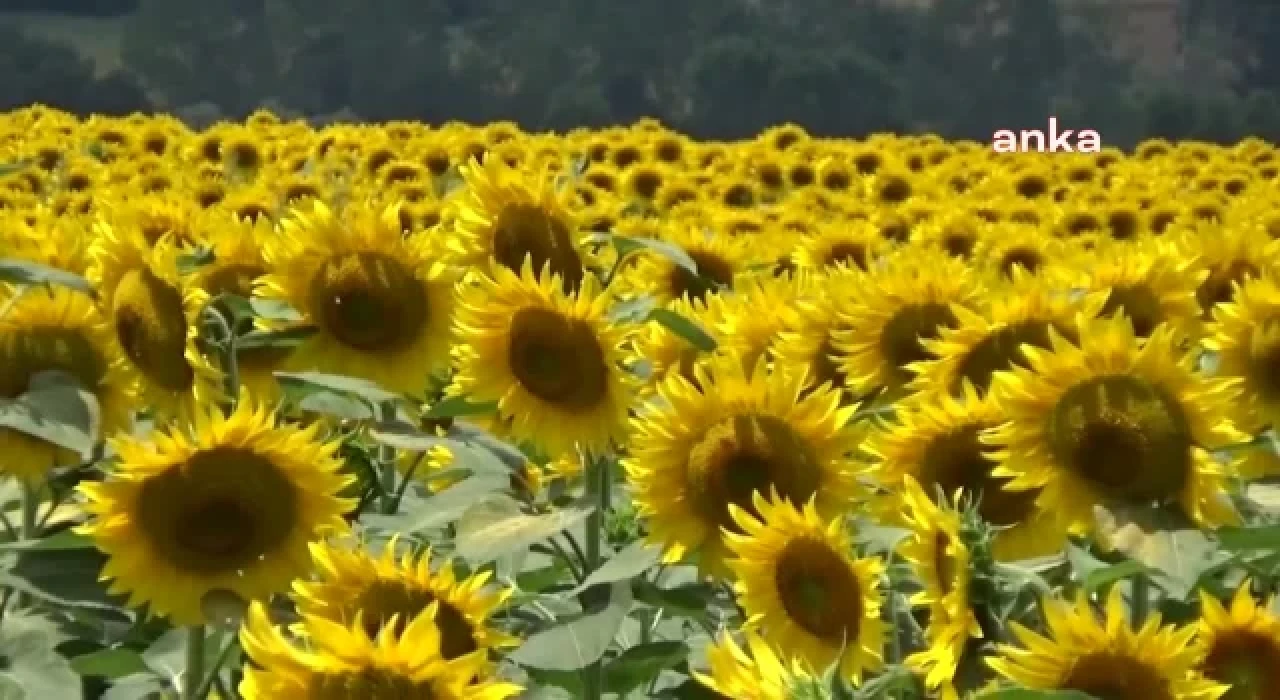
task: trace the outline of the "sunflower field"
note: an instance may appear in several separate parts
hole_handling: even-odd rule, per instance
[[[0,699],[21,700],[178,698],[503,700],[507,698],[1146,700],[1280,699],[1280,448],[1272,429],[1280,413],[1280,150],[1259,139],[1228,146],[1147,140],[1130,153],[996,154],[985,144],[879,133],[860,140],[817,139],[789,123],[736,143],[695,141],[652,120],[594,132],[526,133],[513,124],[346,124],[317,129],[264,112],[196,132],[166,115],[84,119],[37,105],[0,118]]]

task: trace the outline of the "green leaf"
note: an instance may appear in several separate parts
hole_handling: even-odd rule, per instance
[[[697,324],[693,321],[672,310],[663,308],[653,308],[648,315],[648,320],[657,322],[682,338],[701,351],[706,352],[714,351],[717,346],[716,340]]]
[[[76,548],[41,550],[36,549],[17,552],[11,565],[0,574],[0,586],[8,586],[37,598],[55,607],[88,609],[129,619],[134,616],[123,607],[124,599],[108,594],[106,585],[98,579],[107,557],[95,548],[82,547]]]
[[[589,241],[596,242],[607,241],[612,244],[617,253],[617,264],[621,263],[624,259],[639,252],[646,251],[657,253],[692,274],[698,275],[697,264],[685,250],[669,242],[653,238],[624,236],[610,233],[597,233],[589,237]]]
[[[633,590],[637,600],[646,604],[663,609],[674,615],[700,618],[705,617],[712,602],[713,594],[704,584],[692,583],[666,588],[659,587],[646,579],[638,579],[633,582]]]
[[[10,258],[0,258],[0,281],[23,285],[40,285],[45,284],[67,287],[91,296],[96,296],[96,292],[85,278],[67,271],[25,260]]]
[[[592,573],[577,587],[566,595],[575,596],[591,587],[601,584],[629,580],[647,571],[661,559],[661,550],[638,540],[617,553]]]
[[[473,565],[485,563],[549,538],[585,520],[594,510],[593,505],[577,504],[543,514],[532,515],[522,512],[520,504],[512,498],[494,498],[471,506],[457,522],[456,551]]]
[[[497,402],[471,402],[464,396],[455,396],[442,399],[434,404],[425,415],[425,419],[437,419],[449,417],[480,416],[492,415],[497,409]]]
[[[104,649],[77,657],[71,660],[71,666],[80,676],[95,676],[110,679],[118,679],[132,674],[147,672],[147,666],[140,654],[130,649],[120,647],[111,649]]]
[[[369,436],[380,443],[396,449],[415,452],[424,452],[441,445],[453,448],[457,443],[453,440],[424,432],[408,422],[396,420],[379,422],[369,432]]]
[[[1231,552],[1273,550],[1280,549],[1280,524],[1260,525],[1237,527],[1222,527],[1215,532],[1220,548]]]
[[[92,538],[84,535],[78,534],[71,530],[64,530],[42,538],[0,544],[0,551],[52,551],[59,550],[92,549],[96,546]]]
[[[401,397],[380,387],[374,382],[357,378],[313,372],[292,373],[288,372],[275,372],[275,376],[283,391],[298,403],[299,407],[305,410],[322,413],[349,420],[362,420],[374,417],[377,413],[377,407],[382,403],[399,401]]]
[[[648,319],[651,312],[656,306],[656,299],[650,295],[643,295],[635,298],[620,302],[612,306],[608,313],[609,320],[619,323],[643,323]]]
[[[605,689],[622,696],[657,677],[662,671],[673,668],[686,661],[691,650],[683,641],[657,641],[628,648],[605,666]]]
[[[115,680],[103,696],[101,700],[151,700],[161,697],[166,688],[160,678],[154,674],[148,672],[133,674]]]
[[[301,314],[286,303],[280,300],[254,297],[248,301],[254,314],[261,318],[274,321],[295,322],[303,320]]]
[[[67,660],[57,652],[57,646],[65,640],[54,622],[42,617],[10,611],[5,617],[0,630],[0,649],[3,653],[4,664],[0,676],[0,700],[80,700],[82,696],[82,682]]]
[[[619,582],[612,585],[607,602],[600,609],[589,611],[577,618],[531,635],[522,646],[507,658],[512,661],[533,668],[555,671],[573,671],[582,669],[600,659],[612,644],[633,605],[629,584]]]
[[[169,681],[173,687],[179,687],[179,679],[186,669],[186,654],[189,631],[186,627],[169,629],[157,639],[141,654],[141,658],[148,669]],[[209,630],[203,647],[204,659],[203,667],[207,671],[212,669],[228,640],[227,632]]]
[[[490,473],[467,478],[422,501],[421,505],[409,511],[384,519],[380,516],[367,516],[365,524],[371,527],[408,533],[416,533],[440,527],[456,520],[484,499],[495,495],[510,485],[506,479],[496,478]]]
[[[1083,579],[1082,586],[1088,592],[1095,592],[1116,582],[1139,576],[1151,576],[1148,567],[1134,560],[1126,560],[1091,572]]]
[[[263,348],[295,348],[318,331],[317,327],[308,325],[302,325],[285,329],[268,331],[254,331],[238,337],[236,341],[237,350]]]
[[[1230,556],[1211,541],[1207,535],[1187,519],[1185,515],[1170,508],[1137,507],[1127,508],[1115,507],[1107,508],[1097,507],[1095,511],[1100,540],[1153,570],[1152,579],[1170,596],[1178,599],[1185,598],[1204,577],[1218,570],[1226,564]]]
[[[82,387],[74,377],[62,371],[44,371],[31,376],[29,390],[14,399],[0,400],[0,426],[15,430],[77,453],[81,459],[89,460],[95,448],[100,428],[100,409],[95,395]]]

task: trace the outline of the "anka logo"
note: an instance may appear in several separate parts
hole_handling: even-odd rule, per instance
[[[997,153],[1036,152],[1070,152],[1093,153],[1099,152],[1101,148],[1101,138],[1098,132],[1092,129],[1075,130],[1069,129],[1059,131],[1057,118],[1051,116],[1048,120],[1048,133],[1039,129],[1017,131],[1005,129],[996,131],[993,137],[993,148]]]

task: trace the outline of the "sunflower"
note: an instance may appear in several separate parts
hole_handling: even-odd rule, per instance
[[[1215,222],[1198,221],[1189,225],[1178,240],[1182,255],[1195,260],[1209,271],[1196,292],[1205,319],[1211,317],[1214,306],[1231,300],[1235,284],[1241,283],[1249,278],[1280,271],[1280,241],[1273,241],[1260,226],[1239,226],[1225,227]]]
[[[912,379],[908,369],[913,363],[930,359],[923,342],[938,337],[940,332],[957,324],[956,306],[972,309],[978,306],[983,288],[964,262],[932,249],[908,248],[887,258],[863,279],[846,286],[851,301],[840,306],[840,329],[833,333],[832,345],[844,358],[840,370],[854,393],[865,394],[879,389],[900,387]]]
[[[927,393],[958,393],[966,380],[985,394],[996,371],[1024,364],[1027,347],[1044,347],[1048,345],[1051,329],[1072,338],[1077,314],[1088,318],[1096,315],[1106,301],[1105,293],[1069,294],[1042,278],[1018,269],[1009,283],[992,283],[987,290],[987,301],[976,311],[957,304],[951,307],[957,322],[955,327],[942,327],[936,339],[926,339],[921,343],[933,358],[908,365],[908,369],[916,374],[907,387]]]
[[[101,296],[101,306],[109,316],[120,351],[141,380],[141,400],[163,418],[183,418],[200,411],[199,406],[222,399],[221,373],[204,358],[196,343],[200,327],[200,318],[209,296],[180,275],[178,265],[180,250],[171,239],[165,238],[150,246],[137,230],[120,230],[100,221],[98,235],[91,248],[92,264],[88,277]]]
[[[824,224],[812,235],[800,240],[792,258],[795,267],[820,270],[827,267],[845,266],[863,270],[867,270],[884,249],[884,242],[879,231],[872,222],[862,219],[852,219]]]
[[[492,266],[492,277],[479,275],[472,285],[461,288],[457,324],[457,373],[449,391],[481,401],[496,401],[507,430],[517,438],[530,440],[557,456],[578,448],[597,454],[624,439],[629,397],[637,380],[622,367],[623,353],[632,329],[606,319],[612,296],[601,289],[595,275],[585,278],[575,294],[568,294],[548,263],[540,276],[535,276],[530,259],[518,275],[500,264]]]
[[[500,158],[486,158],[483,163],[471,162],[459,168],[465,183],[465,192],[454,200],[455,229],[450,244],[466,263],[475,264],[491,258],[509,270],[520,271],[526,259],[531,258],[536,271],[547,265],[570,291],[583,282],[585,268],[579,250],[577,221],[566,199],[554,185],[553,173],[544,170],[541,177],[536,181],[509,167]]]
[[[370,636],[359,613],[350,627],[324,618],[306,617],[296,626],[299,636],[292,640],[270,621],[264,604],[253,603],[239,637],[248,659],[238,691],[247,700],[275,700],[279,698],[304,698],[310,700],[344,700],[348,698],[427,698],[434,700],[505,700],[522,692],[519,686],[482,676],[485,659],[481,652],[451,661],[441,654],[443,634],[434,619],[439,605],[434,603],[419,615],[381,628],[376,636]]]
[[[258,281],[258,292],[265,298],[283,300],[299,311],[304,322],[315,325],[317,332],[300,343],[288,359],[288,366],[301,370],[330,372],[372,380],[391,390],[414,394],[424,391],[432,376],[448,367],[454,304],[453,288],[460,274],[441,260],[430,237],[402,237],[396,206],[379,208],[371,203],[349,203],[338,216],[324,203],[314,200],[309,211],[300,211],[283,222],[279,236],[269,239],[264,254],[272,270]]]
[[[912,477],[906,476],[900,500],[910,533],[899,549],[899,553],[912,567],[924,588],[909,599],[912,605],[925,607],[928,611],[927,648],[908,657],[905,663],[925,675],[927,687],[936,691],[953,679],[970,639],[980,638],[983,634],[970,602],[970,577],[971,555],[961,536],[961,521],[958,513],[950,508],[940,508]]]
[[[1038,690],[1074,690],[1098,697],[1152,700],[1218,700],[1228,688],[1192,673],[1202,656],[1202,649],[1193,643],[1195,626],[1179,627],[1163,625],[1159,614],[1150,615],[1137,630],[1130,626],[1120,587],[1114,585],[1106,601],[1104,618],[1100,620],[1086,596],[1082,592],[1074,606],[1062,601],[1047,599],[1042,604],[1048,635],[1039,634],[1016,622],[1010,622],[1011,631],[1023,647],[999,644],[997,656],[986,661],[997,674],[1022,686]]]
[[[93,440],[127,429],[131,423],[135,382],[114,341],[110,325],[87,296],[65,287],[34,287],[21,291],[4,290],[0,297],[7,309],[0,316],[0,397],[16,399],[33,388],[32,383],[41,372],[65,371],[96,398],[100,435],[89,435]],[[0,433],[0,448],[5,456],[0,463],[0,472],[35,483],[43,479],[51,468],[78,463],[81,457],[30,435],[4,428]]]
[[[1261,700],[1280,697],[1280,619],[1273,613],[1271,605],[1259,605],[1250,593],[1250,581],[1246,580],[1239,586],[1228,608],[1206,591],[1200,591],[1201,615],[1198,625],[1198,640],[1206,652],[1199,669],[1208,679],[1229,685],[1231,689],[1223,696],[1224,700]]]
[[[972,257],[980,269],[1011,280],[1017,267],[1035,276],[1061,274],[1063,266],[1062,261],[1078,248],[1069,243],[1046,233],[1040,226],[1032,224],[1006,223],[993,226],[979,241]]]
[[[216,305],[218,297],[228,295],[248,299],[253,296],[254,284],[269,270],[261,247],[274,236],[274,228],[268,219],[235,219],[222,212],[210,215],[202,233],[199,245],[212,253],[212,261],[195,269],[190,276],[191,282],[205,292]],[[265,346],[238,347],[236,354],[238,376],[242,384],[250,389],[252,395],[261,400],[273,400],[280,394],[273,373],[282,367],[290,352],[290,348]],[[230,309],[220,309],[228,320],[232,318]]]
[[[361,548],[351,548],[332,543],[312,543],[311,550],[316,572],[315,580],[295,582],[293,598],[301,615],[348,625],[361,614],[368,637],[375,638],[381,628],[398,619],[402,625],[416,617],[433,604],[438,605],[434,620],[441,633],[440,652],[448,660],[464,657],[476,651],[511,645],[515,640],[490,627],[487,618],[510,597],[511,590],[485,590],[492,572],[482,571],[459,580],[452,562],[446,561],[432,571],[430,549],[420,555],[408,553],[396,558],[397,539],[387,542],[380,558]]]
[[[907,478],[917,481],[929,497],[939,491],[951,497],[958,493],[976,503],[978,514],[986,522],[999,528],[994,537],[993,552],[997,559],[1006,561],[1030,559],[1060,551],[1066,533],[1052,516],[1036,507],[1037,490],[1013,491],[1003,488],[1008,480],[993,475],[998,463],[990,458],[979,437],[1004,421],[1004,413],[994,401],[981,397],[971,384],[965,382],[960,395],[916,396],[898,404],[892,418],[872,431],[862,449],[873,462],[877,479],[891,493],[898,492]],[[902,510],[896,499],[885,499],[880,502],[888,507],[880,515],[887,522],[902,522]]]
[[[1176,247],[1164,241],[1154,240],[1141,244],[1105,244],[1081,256],[1074,266],[1081,271],[1081,288],[1093,291],[1105,291],[1109,297],[1100,314],[1108,316],[1119,310],[1132,321],[1135,331],[1141,337],[1146,337],[1159,323],[1168,323],[1184,336],[1193,337],[1198,330],[1201,311],[1195,293],[1209,273],[1182,256]]]
[[[992,456],[1003,463],[994,474],[1011,479],[1006,488],[1017,490],[1041,488],[1037,501],[1045,511],[1061,514],[1073,530],[1082,534],[1093,530],[1094,504],[1176,502],[1191,519],[1204,526],[1232,522],[1236,516],[1224,496],[1227,472],[1210,451],[1244,439],[1226,416],[1239,391],[1234,381],[1202,377],[1194,368],[1194,357],[1179,350],[1179,337],[1166,325],[1158,326],[1144,342],[1137,338],[1128,319],[1118,316],[1082,322],[1077,345],[1053,331],[1049,348],[1026,348],[1028,367],[997,373],[992,390],[1009,419],[983,437],[984,443],[996,448]]]
[[[849,456],[860,440],[860,432],[847,427],[857,407],[841,405],[840,394],[828,386],[804,394],[805,378],[802,374],[768,369],[763,359],[748,368],[738,355],[723,352],[694,367],[694,382],[677,375],[670,376],[657,388],[659,400],[648,404],[634,419],[629,454],[623,461],[640,515],[649,516],[650,539],[666,547],[665,560],[672,563],[698,551],[704,571],[723,574],[722,528],[734,528],[730,505],[751,508],[753,493],[775,489],[783,496],[800,503],[814,498],[824,518],[842,512],[861,494],[857,466]]]
[[[1236,405],[1236,417],[1242,428],[1254,435],[1269,426],[1280,426],[1280,285],[1273,274],[1248,279],[1238,287],[1231,302],[1219,304],[1213,309],[1213,322],[1209,325],[1203,345],[1217,356],[1216,375],[1234,379],[1243,383],[1244,394]]]
[[[741,646],[727,633],[706,649],[708,673],[692,672],[693,678],[723,700],[793,700],[795,689],[814,680],[799,663],[785,664],[757,630],[746,628],[742,632],[746,647]]]
[[[823,669],[838,663],[840,675],[858,685],[865,671],[876,671],[882,666],[886,624],[881,618],[881,580],[886,568],[878,558],[853,559],[850,555],[852,545],[841,515],[827,522],[810,499],[802,508],[782,499],[775,488],[768,499],[758,491],[754,492],[750,512],[735,504],[728,505],[738,532],[725,532],[725,542],[733,557],[727,562],[737,577],[735,591],[752,628],[759,628],[765,640],[810,668]]]
[[[693,380],[693,367],[700,357],[701,351],[682,336],[661,323],[646,323],[638,333],[635,342],[635,352],[637,359],[649,363],[648,379],[640,389],[642,394],[650,394],[655,386],[671,374],[678,374],[689,380]],[[697,324],[718,341],[713,330],[705,320],[706,305],[686,298],[669,303],[666,308]]]
[[[739,280],[734,290],[707,297],[707,308],[703,317],[714,336],[725,340],[723,347],[732,353],[740,355],[748,367],[767,354],[783,332],[802,323],[797,303],[809,293],[823,289],[819,277],[806,270],[799,270],[794,273],[775,276],[749,273]]]
[[[736,278],[745,270],[750,254],[745,239],[714,233],[700,224],[677,224],[665,227],[660,232],[660,240],[685,252],[696,266],[692,271],[672,260],[669,256],[655,252],[642,252],[634,265],[629,265],[620,280],[618,290],[652,294],[659,304],[686,298],[696,301],[705,301],[706,297],[724,288],[732,288]]]
[[[855,303],[852,292],[865,282],[863,273],[855,269],[841,267],[835,269],[821,279],[821,285],[830,293],[818,295],[805,295],[794,302],[794,313],[783,318],[783,327],[778,333],[771,349],[773,358],[780,363],[801,372],[806,372],[808,386],[815,386],[830,383],[843,393],[849,386],[844,368],[846,361],[844,349],[837,346],[836,340],[848,327],[842,312]]]
[[[110,441],[120,461],[105,482],[82,482],[78,488],[88,498],[85,508],[94,518],[77,530],[93,538],[96,546],[109,557],[101,576],[113,580],[111,592],[128,595],[131,606],[149,605],[150,611],[182,625],[203,623],[202,599],[214,591],[228,591],[245,600],[259,600],[286,589],[292,580],[309,569],[308,543],[329,531],[345,531],[343,515],[356,504],[337,496],[352,480],[343,476],[338,443],[317,441],[318,423],[304,429],[291,425],[277,426],[269,408],[254,404],[244,392],[230,416],[215,407],[197,414],[188,431],[173,427],[144,439],[122,434]]]

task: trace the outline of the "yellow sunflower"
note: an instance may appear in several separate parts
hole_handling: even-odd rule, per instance
[[[505,700],[521,693],[521,687],[481,675],[486,661],[482,652],[449,661],[441,653],[443,634],[434,620],[439,605],[434,603],[419,615],[382,628],[371,638],[359,613],[350,627],[324,618],[304,617],[296,627],[300,634],[292,639],[270,621],[265,606],[256,602],[249,609],[247,620],[239,635],[248,660],[238,691],[246,700],[277,700],[285,697],[312,700],[334,700],[350,698],[430,698],[434,700]]]
[[[810,499],[802,508],[780,497],[775,488],[769,497],[754,491],[751,512],[731,503],[728,508],[739,531],[724,534],[732,558],[727,562],[737,577],[734,587],[751,627],[760,629],[764,639],[788,656],[809,668],[824,669],[838,663],[840,676],[858,685],[864,672],[877,671],[883,664],[883,649],[887,624],[881,619],[881,580],[886,568],[878,558],[851,558],[852,543],[840,514],[827,522]]]
[[[1231,689],[1223,696],[1224,700],[1267,700],[1280,696],[1280,619],[1273,613],[1271,604],[1259,605],[1250,593],[1250,581],[1246,580],[1238,588],[1228,608],[1206,591],[1200,591],[1201,617],[1198,623],[1198,640],[1206,652],[1198,670],[1208,679],[1229,685]]]
[[[970,595],[970,576],[971,556],[968,548],[961,538],[961,520],[956,510],[940,508],[912,477],[907,475],[899,502],[904,508],[905,519],[910,533],[900,546],[899,553],[910,564],[924,588],[912,596],[909,602],[928,609],[927,648],[907,657],[906,664],[924,675],[926,686],[935,692],[953,680],[970,639],[982,638],[982,632],[971,606]]]
[[[1145,338],[1159,323],[1167,323],[1187,338],[1198,334],[1201,310],[1195,293],[1210,273],[1182,255],[1180,250],[1166,241],[1151,240],[1144,243],[1104,244],[1077,259],[1073,264],[1080,272],[1082,289],[1107,292],[1107,301],[1100,313],[1108,317],[1118,310],[1131,319],[1137,335]]]
[[[440,259],[431,237],[402,237],[396,206],[382,208],[370,203],[350,203],[338,214],[320,201],[312,201],[310,211],[298,211],[283,222],[279,235],[268,240],[264,256],[272,269],[258,281],[258,292],[265,298],[285,301],[301,314],[303,321],[314,325],[318,331],[295,348],[286,365],[296,370],[328,372],[367,379],[391,390],[415,395],[425,390],[432,376],[448,367],[455,301],[453,290],[460,273]]]
[[[1246,279],[1280,271],[1280,241],[1272,240],[1262,228],[1255,226],[1223,226],[1213,221],[1198,221],[1189,225],[1178,239],[1183,256],[1195,260],[1209,272],[1197,290],[1197,298],[1205,318],[1209,318],[1215,305],[1230,301],[1236,284],[1243,283]]]
[[[1095,316],[1106,301],[1105,293],[1072,294],[1060,289],[1043,278],[1018,269],[1008,284],[993,283],[987,291],[987,301],[976,311],[958,305],[951,307],[958,323],[953,327],[941,327],[938,338],[922,340],[922,344],[934,358],[909,365],[908,369],[917,374],[907,387],[926,393],[958,393],[966,379],[985,394],[995,372],[1025,363],[1025,350],[1030,347],[1044,347],[1048,345],[1051,328],[1068,337],[1074,336],[1074,325],[1078,314],[1087,317]]]
[[[449,243],[466,264],[478,264],[490,259],[513,271],[519,271],[530,257],[536,271],[547,265],[570,291],[583,282],[585,269],[579,249],[577,220],[566,197],[555,185],[554,173],[546,169],[536,180],[508,166],[499,158],[485,158],[483,164],[473,161],[459,168],[465,183],[464,193],[450,201],[454,204],[454,234]]]
[[[1074,606],[1060,600],[1046,599],[1042,606],[1048,634],[1040,634],[1016,622],[1010,624],[1013,633],[1022,646],[1000,645],[998,655],[986,661],[998,675],[1025,687],[1038,690],[1074,690],[1098,697],[1152,700],[1219,700],[1227,689],[1223,685],[1200,677],[1193,672],[1204,651],[1192,641],[1196,628],[1163,625],[1159,614],[1150,615],[1136,631],[1129,623],[1129,616],[1119,586],[1113,586],[1105,605],[1105,616],[1100,620],[1088,598],[1082,592]]]
[[[849,303],[840,305],[840,329],[833,333],[833,345],[843,358],[841,370],[855,394],[865,394],[879,389],[900,387],[912,379],[908,366],[930,358],[923,342],[937,337],[944,330],[958,324],[956,306],[972,309],[978,307],[983,288],[964,262],[930,249],[908,248],[888,258],[863,279],[848,284]]]
[[[459,291],[457,373],[449,391],[481,401],[495,401],[511,435],[531,441],[558,456],[578,448],[598,454],[624,438],[630,396],[637,379],[622,367],[623,354],[632,329],[609,321],[607,313],[612,297],[601,289],[594,275],[584,278],[576,293],[568,294],[547,265],[538,277],[528,259],[519,275],[504,266],[491,265],[492,277],[481,275]]]
[[[999,528],[994,537],[993,552],[996,558],[1005,561],[1030,559],[1060,551],[1066,532],[1055,519],[1036,505],[1037,490],[1014,491],[1003,488],[1008,480],[993,475],[998,463],[989,456],[979,437],[1005,420],[1004,411],[990,398],[980,397],[972,385],[966,382],[960,395],[917,396],[899,403],[891,419],[872,431],[862,449],[872,460],[877,478],[891,494],[898,492],[906,478],[914,479],[930,497],[939,490],[951,497],[958,492],[976,502],[978,513],[986,522]],[[903,520],[901,505],[894,499],[885,499],[880,503],[889,507],[879,515],[887,522],[899,522]]]
[[[725,341],[723,347],[733,353],[740,355],[749,367],[767,354],[783,332],[789,328],[794,328],[803,321],[798,318],[797,301],[816,290],[822,290],[821,279],[810,270],[799,270],[792,274],[777,276],[755,274],[743,275],[733,290],[707,296],[707,309],[702,318],[706,320],[712,333]]]
[[[115,229],[100,221],[98,235],[91,248],[93,262],[88,276],[100,295],[100,304],[109,317],[119,349],[141,380],[141,400],[162,418],[185,418],[200,411],[200,406],[222,399],[221,373],[204,358],[197,345],[202,311],[208,302],[208,295],[180,275],[178,264],[180,250],[171,239],[164,238],[151,245],[135,230]]]
[[[1194,358],[1178,349],[1179,337],[1166,325],[1158,326],[1144,342],[1138,340],[1127,318],[1117,316],[1081,323],[1078,345],[1053,332],[1049,349],[1027,348],[1028,367],[997,373],[992,391],[1009,419],[982,438],[1002,465],[994,473],[1011,481],[1005,487],[1013,490],[1042,489],[1037,499],[1044,510],[1062,515],[1073,530],[1082,534],[1093,530],[1096,503],[1146,504],[1175,501],[1189,517],[1204,526],[1234,522],[1234,511],[1224,497],[1227,470],[1210,451],[1244,439],[1226,415],[1240,391],[1234,382],[1201,376],[1194,368]]]
[[[880,231],[871,221],[864,219],[848,219],[824,224],[813,235],[800,239],[798,247],[793,254],[793,262],[797,268],[821,269],[829,267],[843,266],[864,270],[869,269],[872,263],[883,251],[885,243]]]
[[[802,503],[814,498],[824,517],[844,512],[862,492],[856,463],[849,456],[861,440],[860,431],[848,427],[856,406],[842,406],[839,393],[827,386],[805,394],[803,374],[768,370],[765,360],[746,368],[740,357],[727,352],[694,367],[695,382],[673,374],[658,387],[659,400],[649,404],[634,418],[629,454],[623,461],[640,515],[647,516],[651,540],[665,547],[665,560],[672,563],[696,551],[704,571],[724,574],[722,528],[734,528],[730,505],[752,508],[754,493],[775,489],[784,497]]]
[[[792,700],[795,688],[813,680],[799,663],[786,664],[779,657],[777,652],[764,639],[757,630],[747,628],[742,631],[745,643],[745,649],[726,633],[707,649],[707,673],[692,672],[694,679],[721,697],[736,700]]]
[[[638,333],[635,342],[635,351],[638,358],[649,363],[649,378],[639,390],[644,395],[651,394],[654,388],[669,375],[676,374],[692,380],[694,364],[699,360],[701,352],[684,337],[660,323],[646,323]],[[695,323],[717,340],[714,330],[705,320],[706,305],[687,299],[670,302],[666,308]]]
[[[512,645],[516,640],[490,627],[487,620],[510,596],[511,590],[486,590],[492,572],[485,570],[459,580],[452,561],[444,561],[433,571],[430,549],[418,555],[408,553],[396,558],[397,538],[387,542],[379,558],[362,548],[344,546],[334,543],[313,543],[310,548],[316,571],[314,580],[295,582],[293,598],[301,615],[348,625],[361,613],[367,635],[374,639],[381,628],[397,618],[403,624],[419,615],[432,604],[438,605],[434,620],[441,633],[441,654],[450,660],[467,656],[476,651]]]
[[[1255,434],[1270,426],[1280,426],[1280,285],[1273,274],[1250,279],[1241,284],[1230,302],[1216,305],[1213,311],[1213,321],[1207,329],[1203,345],[1217,355],[1216,375],[1235,379],[1243,384],[1244,393],[1237,405],[1237,418],[1242,428]]]
[[[83,388],[93,394],[98,404],[99,435],[89,435],[90,439],[100,439],[130,428],[136,379],[129,371],[115,343],[110,326],[99,310],[87,296],[65,287],[33,287],[22,291],[3,289],[0,299],[7,309],[0,316],[0,397],[15,399],[33,389],[33,380],[44,371],[63,371],[73,376]],[[5,456],[0,462],[0,472],[35,483],[41,481],[52,467],[77,464],[81,457],[33,436],[4,428],[0,433],[0,450]]]
[[[771,348],[771,356],[779,363],[800,372],[806,372],[808,386],[817,386],[828,382],[843,393],[849,388],[845,368],[847,361],[844,348],[838,347],[836,340],[848,327],[845,310],[857,303],[853,291],[865,283],[865,274],[856,269],[841,267],[835,268],[818,280],[826,294],[800,295],[793,304],[793,313],[782,317],[782,328],[777,332]]]
[[[665,227],[659,232],[661,241],[685,251],[695,264],[695,272],[677,264],[667,256],[654,252],[641,252],[637,261],[627,267],[618,280],[620,290],[652,295],[660,304],[687,298],[694,301],[705,301],[706,297],[724,288],[732,288],[736,279],[745,269],[750,257],[746,240],[710,231],[701,224],[678,224]]]
[[[976,263],[983,271],[1012,280],[1016,268],[1037,276],[1062,274],[1064,260],[1079,248],[1063,240],[1052,236],[1036,224],[1005,223],[993,227],[980,240],[973,256]]]
[[[254,404],[245,392],[230,416],[215,407],[197,414],[189,431],[174,427],[143,439],[123,434],[110,442],[120,460],[105,482],[82,482],[78,489],[87,497],[86,511],[95,517],[81,528],[109,558],[101,576],[112,581],[111,591],[129,596],[130,606],[147,605],[151,612],[183,625],[204,623],[203,598],[214,591],[230,591],[245,600],[260,600],[287,589],[291,581],[311,568],[307,544],[329,531],[343,532],[347,527],[343,516],[355,503],[337,496],[352,480],[342,475],[337,442],[323,443],[317,440],[318,423],[306,428],[276,424],[276,417],[264,406]]]

